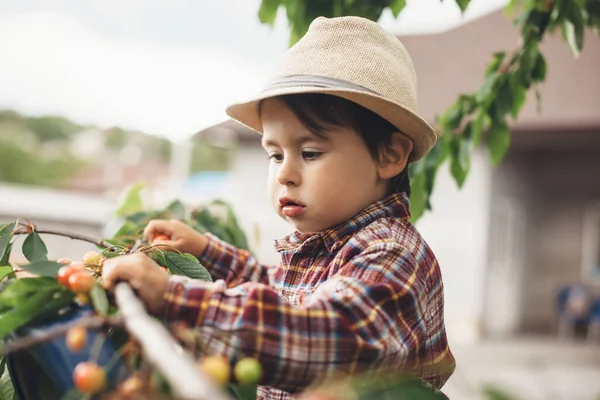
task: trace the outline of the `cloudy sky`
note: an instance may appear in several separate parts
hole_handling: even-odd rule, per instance
[[[257,15],[259,0],[0,0],[0,108],[11,108],[29,115],[60,114],[82,123],[103,126],[120,125],[126,128],[138,129],[177,140],[225,119],[224,106],[230,102],[244,98],[259,89],[273,65],[285,50],[288,42],[288,30],[284,15],[280,12],[274,29],[260,24]],[[441,32],[502,7],[509,0],[474,0],[463,17],[453,0],[408,0],[408,5],[397,21],[388,13],[379,22],[394,34],[423,34]]]

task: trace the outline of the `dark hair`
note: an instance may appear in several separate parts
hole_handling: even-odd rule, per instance
[[[332,127],[342,126],[354,129],[364,141],[370,153],[374,160],[379,160],[380,149],[391,144],[392,134],[399,131],[396,127],[373,112],[351,101],[335,96],[324,94],[308,93],[304,94],[285,95],[278,97],[289,108],[308,130],[317,135],[321,136]],[[389,180],[388,194],[405,192],[410,196],[410,183],[407,166],[402,172]],[[262,105],[262,101],[259,105],[259,112]]]

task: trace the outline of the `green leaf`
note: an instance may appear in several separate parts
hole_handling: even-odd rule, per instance
[[[9,224],[4,226],[0,231],[0,262],[4,265],[8,265],[8,256],[10,252],[10,241],[13,235],[12,233],[16,224],[15,222]]]
[[[237,400],[256,400],[257,396],[257,385],[228,384],[229,388],[231,392]]]
[[[108,315],[109,304],[108,299],[106,293],[104,289],[98,285],[95,285],[92,289],[90,293],[90,297],[92,304],[94,308],[99,314],[104,315]]]
[[[578,58],[581,52],[583,45],[585,23],[581,6],[574,1],[570,1],[567,13],[566,18],[563,22],[562,27],[563,36],[569,45],[575,57]]]
[[[178,200],[174,200],[166,207],[166,211],[170,214],[170,218],[174,219],[178,219],[180,220],[185,218],[186,216],[186,210],[185,206],[182,202]]]
[[[440,121],[443,128],[444,132],[452,131],[460,126],[460,124],[464,115],[463,110],[462,103],[458,100],[451,106],[450,106],[442,116]]]
[[[13,270],[11,266],[0,266],[0,281],[13,272]]]
[[[16,397],[15,393],[11,378],[9,373],[8,368],[3,368],[0,374],[0,400],[12,400]],[[5,360],[3,357],[2,360],[4,366]]]
[[[493,54],[492,59],[488,65],[486,69],[486,71],[485,75],[488,76],[493,73],[498,72],[498,70],[500,66],[504,60],[506,56],[506,52],[497,52]]]
[[[482,132],[483,132],[484,126],[487,116],[487,115],[484,109],[481,109],[476,117],[473,121],[472,129],[473,147],[477,147],[479,144]]]
[[[41,314],[46,314],[52,310],[56,311],[71,302],[73,294],[59,284],[55,279],[43,277],[38,277],[34,278],[22,278],[14,281],[3,289],[0,293],[0,338],[5,337],[9,333],[19,328]]]
[[[231,205],[221,200],[216,200],[212,202],[213,205],[217,205],[223,207],[226,211],[227,216],[224,228],[228,234],[231,240],[229,243],[240,249],[249,250],[248,240],[245,234],[241,228],[233,210]]]
[[[538,52],[532,72],[532,82],[541,82],[545,80],[547,73],[547,64],[545,59],[543,55]]]
[[[165,265],[172,274],[183,275],[192,278],[211,282],[212,278],[206,268],[199,263],[196,259],[192,260],[191,255],[184,255],[172,252],[164,252],[165,261],[166,261]]]
[[[281,0],[262,0],[258,13],[258,16],[261,23],[273,26],[275,21],[278,9],[281,3]]]
[[[52,261],[37,261],[30,264],[21,265],[20,267],[36,275],[46,277],[56,278],[59,269],[65,265]]]
[[[13,244],[11,243],[10,242],[6,248],[6,250],[4,256],[0,258],[0,265],[4,266],[9,265],[10,265],[10,257]]]
[[[486,141],[489,154],[494,165],[498,165],[508,150],[510,145],[510,130],[504,121],[497,121],[489,129],[486,136]]]
[[[524,105],[526,101],[527,95],[527,91],[524,87],[518,86],[514,92],[514,100],[511,112],[511,116],[515,119],[517,118]]]
[[[436,175],[438,170],[450,153],[449,145],[450,135],[441,135],[433,148],[423,159],[416,163],[409,166],[409,174],[411,177],[411,191],[410,200],[411,222],[416,223],[426,210],[431,210],[430,198],[433,190]]]
[[[473,122],[469,121],[461,135],[454,135],[450,140],[450,145],[451,163],[450,167],[451,173],[459,187],[462,187],[470,169],[470,165],[471,153],[473,149],[472,143],[473,129]]]
[[[390,7],[392,13],[395,19],[396,18],[397,18],[400,13],[404,8],[406,5],[406,0],[393,0],[389,7]]]
[[[501,389],[494,386],[486,385],[482,390],[485,400],[516,400],[518,399],[507,392]]]
[[[37,232],[33,231],[26,238],[23,243],[22,251],[26,258],[31,262],[42,261],[47,260],[47,249],[45,244]]]
[[[426,180],[425,171],[417,168],[411,168],[416,166],[423,161],[421,160],[416,163],[410,165],[411,169],[409,173],[411,180],[410,206],[411,220],[412,223],[416,223],[426,211],[428,202],[428,196],[426,188]]]
[[[513,107],[514,97],[511,84],[508,79],[504,78],[499,86],[496,96],[493,101],[492,105],[494,112],[494,118],[497,120],[502,120],[506,114],[510,112]]]
[[[462,12],[465,12],[470,2],[470,0],[456,0],[456,1]]]
[[[138,212],[143,211],[143,202],[141,192],[146,188],[146,184],[136,184],[129,187],[121,203],[115,212],[116,216],[124,216]]]
[[[479,89],[476,94],[476,101],[480,104],[486,102],[493,92],[494,87],[499,76],[498,72],[493,72],[486,77],[483,84]]]

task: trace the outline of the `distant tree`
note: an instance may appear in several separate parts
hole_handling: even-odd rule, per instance
[[[105,133],[105,139],[104,143],[107,148],[112,149],[120,149],[124,147],[127,142],[127,132],[123,129],[119,127],[115,127],[108,129]]]
[[[42,142],[57,140],[67,141],[76,133],[82,130],[83,127],[65,118],[58,116],[43,116],[41,117],[32,117],[26,118],[26,125],[39,139]]]
[[[87,163],[67,153],[63,157],[52,159],[47,159],[40,155],[23,149],[14,142],[0,140],[0,181],[23,184],[58,187],[62,186],[75,172],[80,171],[86,167]]]

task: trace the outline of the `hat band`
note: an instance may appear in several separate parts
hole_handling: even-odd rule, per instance
[[[380,94],[372,90],[352,82],[336,78],[314,75],[303,75],[298,74],[294,75],[288,75],[275,78],[267,83],[263,90],[263,93],[271,90],[295,87],[311,87],[329,89],[344,89],[348,90],[361,91],[380,96]]]

